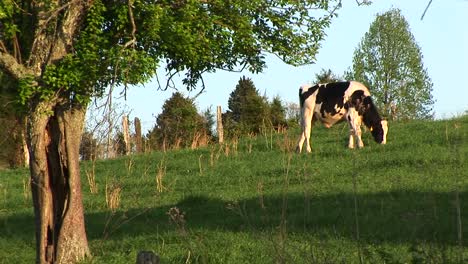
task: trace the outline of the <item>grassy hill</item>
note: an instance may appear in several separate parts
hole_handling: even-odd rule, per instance
[[[160,255],[163,263],[468,263],[468,219],[468,116],[452,120],[397,122],[391,123],[387,145],[381,146],[373,142],[368,131],[363,138],[366,148],[358,150],[346,149],[348,128],[344,123],[329,130],[316,125],[312,133],[313,153],[297,155],[293,152],[298,133],[265,135],[199,150],[183,150],[124,157],[119,159],[82,164],[82,180],[87,233],[93,257],[85,263],[134,263],[138,250],[151,250]],[[0,263],[34,263],[34,224],[27,170],[0,171]]]

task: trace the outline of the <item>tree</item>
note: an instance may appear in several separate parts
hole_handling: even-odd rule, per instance
[[[321,69],[321,71],[319,73],[315,74],[315,83],[328,83],[337,82],[341,80],[342,80],[342,78],[334,73],[333,73],[331,69],[325,70],[327,69]]]
[[[104,88],[122,86],[126,89],[128,84],[144,83],[153,76],[160,60],[164,60],[168,74],[172,76],[178,72],[185,72],[184,84],[193,89],[204,72],[212,72],[217,69],[261,71],[265,66],[264,52],[276,54],[286,62],[295,65],[314,62],[320,41],[325,37],[324,30],[328,26],[338,7],[331,4],[332,0],[318,1],[265,1],[261,0],[207,1],[201,0],[179,1],[143,1],[139,0],[117,1],[83,1],[33,0],[18,1],[6,0],[0,2],[0,70],[11,80],[9,89],[24,112],[27,119],[27,142],[30,149],[30,168],[36,230],[36,258],[38,263],[75,263],[90,254],[85,230],[79,169],[79,148],[85,113],[90,98],[103,95]]]
[[[228,99],[228,110],[225,114],[225,118],[222,119],[226,121],[225,130],[232,135],[246,134],[251,133],[259,133],[269,119],[268,115],[269,107],[266,98],[260,96],[259,92],[256,88],[252,80],[244,76],[239,79],[238,83]]]
[[[270,117],[271,123],[274,128],[278,130],[287,126],[286,115],[286,108],[284,107],[282,102],[279,96],[275,96],[272,101],[269,108],[270,112]]]
[[[409,29],[409,25],[398,9],[392,9],[377,16],[354,53],[352,69],[347,75],[351,78],[365,83],[371,90],[384,116],[394,119],[430,118],[432,114],[433,99],[431,94],[433,85],[423,64],[421,51]]]
[[[180,92],[176,92],[163,105],[162,113],[158,115],[155,127],[150,131],[148,136],[152,143],[153,149],[158,149],[170,147],[187,147],[191,145],[194,140],[196,140],[196,136],[208,134],[204,118],[197,112],[197,108],[192,100],[183,96]]]
[[[205,130],[207,131],[209,137],[213,137],[216,123],[216,116],[212,109],[211,105],[210,107],[206,108],[202,113]]]
[[[81,159],[84,160],[95,160],[97,157],[98,146],[98,142],[97,140],[91,132],[87,131],[85,131],[82,135],[82,137],[79,151]]]
[[[297,127],[299,126],[301,117],[300,108],[299,104],[295,102],[288,102],[285,107],[285,115],[288,127]]]

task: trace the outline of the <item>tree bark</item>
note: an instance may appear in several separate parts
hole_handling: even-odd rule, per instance
[[[32,190],[36,225],[36,263],[74,263],[89,255],[89,251],[84,222],[79,165],[79,147],[85,114],[85,107],[65,105],[60,104],[58,100],[39,103],[30,111],[27,130],[28,134],[28,144],[30,151],[31,186]]]

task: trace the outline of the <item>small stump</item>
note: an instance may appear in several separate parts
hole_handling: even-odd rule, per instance
[[[160,262],[159,256],[155,255],[152,251],[140,251],[137,256],[136,264],[159,264]]]

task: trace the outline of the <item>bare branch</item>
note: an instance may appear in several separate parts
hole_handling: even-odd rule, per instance
[[[206,87],[204,81],[203,77],[204,76],[200,75],[200,79],[202,83],[202,87],[200,91],[194,96],[190,99],[194,101],[196,101],[194,100],[204,92]]]
[[[135,34],[136,34],[136,25],[134,20],[133,11],[134,6],[133,5],[133,1],[135,0],[129,0],[128,3],[128,13],[130,21],[132,25],[132,29],[131,36],[132,34],[132,39],[128,41],[128,42],[124,44],[124,48],[126,48],[131,45],[134,46],[136,43],[137,42]]]
[[[372,4],[372,1],[370,0],[360,0],[362,1],[356,0],[356,2],[358,5],[359,6],[364,5],[368,5]]]
[[[432,0],[430,0],[427,5],[421,17],[421,20],[423,20],[426,13],[432,2]]]

